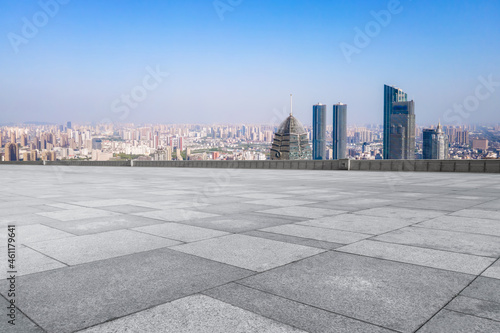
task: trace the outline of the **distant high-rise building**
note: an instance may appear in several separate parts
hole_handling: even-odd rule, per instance
[[[21,137],[21,146],[23,146],[24,147],[28,145],[28,138],[27,134],[22,134]]]
[[[13,143],[8,143],[5,145],[4,154],[4,161],[19,161],[19,150],[17,144]]]
[[[68,121],[67,124],[66,128],[67,126],[67,129],[72,129],[72,125],[71,121]]]
[[[326,126],[327,106],[319,103],[313,106],[313,127],[312,150],[312,155],[314,160],[322,160],[326,159]]]
[[[312,158],[312,153],[308,138],[308,134],[299,120],[294,117],[292,111],[292,104],[291,107],[290,115],[283,121],[274,135],[274,139],[270,151],[270,160],[308,160]]]
[[[393,112],[393,103],[402,102],[407,102],[407,94],[400,89],[392,86],[384,85],[384,126],[383,147],[384,145],[383,156],[385,160],[390,158],[391,145],[390,147],[391,122],[391,116]]]
[[[436,129],[423,129],[423,159],[449,159],[449,147],[448,136],[444,133],[440,123]]]
[[[102,148],[102,140],[99,138],[93,138],[92,141],[91,146],[92,144],[92,150],[101,150]]]
[[[333,159],[342,159],[346,158],[347,134],[347,105],[342,103],[337,104],[333,105],[333,129],[332,133],[333,143]]]
[[[11,133],[11,143],[14,144],[16,143],[16,133],[17,132],[13,131]]]
[[[393,102],[390,119],[389,153],[387,157],[389,159],[415,159],[415,124],[414,101],[406,101],[404,102]]]

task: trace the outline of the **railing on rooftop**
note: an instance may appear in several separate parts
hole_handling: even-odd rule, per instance
[[[465,172],[488,173],[500,173],[500,159],[494,160],[350,160],[344,159],[342,160],[316,160],[264,161],[215,161],[211,160],[207,161],[145,161],[135,160],[131,161],[127,160],[121,161],[85,161],[73,160],[14,162],[0,162],[0,164],[32,165],[87,166],[116,166],[139,167],[176,167],[199,168],[234,168],[257,169],[334,170],[389,171],[442,172]]]

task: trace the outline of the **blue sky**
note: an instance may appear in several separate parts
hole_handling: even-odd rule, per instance
[[[294,93],[294,114],[306,124],[311,124],[312,105],[318,102],[329,105],[339,102],[348,103],[349,124],[382,123],[383,84],[399,86],[416,102],[417,124],[452,123],[500,123],[500,82],[500,24],[500,1],[429,0],[338,0],[334,1],[194,0],[105,1],[61,0],[57,8],[49,6],[52,16],[43,13],[42,5],[58,0],[24,1],[0,0],[0,123],[32,120],[60,123],[70,120],[78,122],[111,120],[115,121],[181,123],[262,123],[279,122],[289,108],[289,94]],[[397,9],[380,24],[372,14]],[[148,77],[150,70],[168,73],[157,82]],[[349,61],[343,53],[342,44],[356,48]],[[358,31],[371,35],[361,44],[354,42]],[[136,96],[129,105],[122,99],[133,92]],[[35,26],[37,33],[25,29],[26,22]],[[485,88],[484,80],[494,82]],[[150,84],[144,89],[144,79]],[[481,98],[475,97],[479,88]],[[467,108],[459,112],[461,104]]]

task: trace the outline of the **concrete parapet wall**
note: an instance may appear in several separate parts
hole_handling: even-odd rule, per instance
[[[20,164],[27,165],[54,165],[77,166],[105,166],[150,167],[176,167],[199,168],[233,168],[256,169],[281,169],[304,170],[332,170],[377,171],[428,172],[465,172],[488,173],[500,173],[500,160],[350,160],[344,159],[342,160],[326,160],[274,161],[267,160],[263,161],[182,161],[92,161],[67,160],[49,161],[30,161],[24,162],[20,161],[4,162],[0,162],[0,165]]]

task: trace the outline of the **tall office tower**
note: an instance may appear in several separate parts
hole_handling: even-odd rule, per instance
[[[391,122],[390,123],[389,149],[388,159],[408,159],[410,160],[415,159],[415,124],[414,101],[406,101],[404,102],[394,102],[392,105],[392,111],[390,117]]]
[[[72,129],[72,125],[71,121],[68,121],[67,124],[66,128],[67,126],[67,129]]]
[[[448,136],[444,133],[442,128],[440,123],[436,129],[423,129],[423,159],[440,159],[440,160],[449,158],[449,149]]]
[[[24,147],[28,145],[28,138],[27,134],[22,134],[21,137],[21,145]]]
[[[333,105],[333,129],[332,133],[333,143],[333,159],[342,159],[346,158],[347,134],[347,105],[342,103],[337,104]]]
[[[91,146],[92,150],[101,150],[102,148],[102,140],[99,138],[93,138],[91,141]]]
[[[320,103],[313,106],[313,128],[312,149],[313,153],[312,154],[314,160],[322,160],[326,159],[326,126],[327,106]]]
[[[290,114],[280,125],[274,136],[274,138],[270,152],[270,156],[271,160],[308,160],[312,158],[311,146],[310,146],[307,132],[299,121],[293,116],[292,109],[292,95],[290,95],[291,101],[291,107]]]
[[[391,116],[393,112],[393,103],[402,102],[407,102],[407,94],[400,89],[392,86],[384,85],[384,126],[383,147],[384,145],[383,155],[384,159],[390,159],[390,149],[391,151],[390,142],[391,120]]]
[[[11,133],[11,143],[14,144],[16,143],[16,133],[17,132],[13,131]]]

